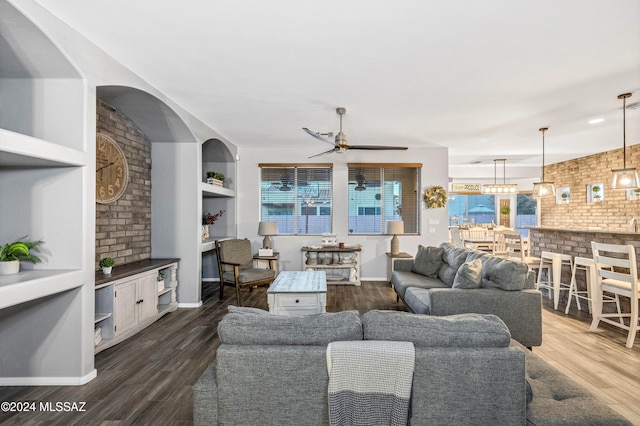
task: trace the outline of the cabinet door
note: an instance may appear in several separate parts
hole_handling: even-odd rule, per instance
[[[138,321],[141,322],[148,318],[157,314],[157,281],[156,279],[157,273],[155,272],[139,278],[138,287],[137,303],[138,311]]]
[[[137,324],[136,311],[137,313],[136,294],[137,290],[136,289],[138,280],[133,280],[115,285],[114,313],[113,313],[116,336],[124,332]]]

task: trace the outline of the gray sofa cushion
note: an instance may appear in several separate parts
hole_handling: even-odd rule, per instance
[[[406,290],[413,287],[426,289],[433,288],[447,288],[451,287],[446,285],[443,282],[436,278],[426,277],[412,272],[402,271],[394,271],[391,278],[391,282],[395,291],[399,297],[404,299]]]
[[[463,289],[473,289],[480,288],[482,281],[482,262],[478,257],[477,259],[463,263],[458,270],[455,276],[452,288]]]
[[[432,315],[430,310],[431,302],[429,297],[430,293],[430,289],[426,289],[422,288],[413,287],[406,289],[404,297],[404,303],[406,307],[409,311],[418,314]]]
[[[292,316],[262,315],[239,313],[229,313],[218,323],[218,332],[221,343],[240,345],[325,345],[332,341],[343,340],[361,340],[363,335],[361,322],[358,311],[344,311],[336,313],[327,313],[303,316]]]
[[[443,262],[442,257],[444,249],[440,247],[426,247],[418,244],[418,250],[413,262],[412,271],[425,276],[433,278],[437,278],[439,270]]]
[[[508,347],[511,339],[507,326],[496,315],[464,314],[440,317],[412,314],[407,312],[372,310],[362,315],[362,321],[365,340],[384,340],[411,341],[417,347]]]
[[[482,288],[498,288],[504,290],[512,290],[516,291],[524,288],[528,272],[528,266],[523,262],[513,260],[494,256],[481,256],[482,266]]]

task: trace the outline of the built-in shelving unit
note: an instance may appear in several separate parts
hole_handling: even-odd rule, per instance
[[[43,240],[40,257],[43,261],[38,265],[23,264],[18,274],[0,277],[0,351],[3,355],[0,385],[50,385],[83,384],[95,377],[93,358],[86,346],[92,332],[91,320],[94,316],[91,297],[86,289],[93,286],[93,253],[95,206],[92,200],[95,164],[94,130],[86,127],[94,112],[86,108],[91,98],[82,75],[40,29],[9,3],[0,1],[0,140],[0,245],[25,237],[31,240]]]
[[[214,139],[203,142],[201,147],[202,169],[200,188],[203,215],[208,212],[215,214],[222,210],[224,214],[214,224],[209,226],[209,238],[202,240],[200,246],[200,251],[202,255],[201,291],[203,298],[208,295],[219,280],[217,269],[217,261],[215,251],[215,240],[236,236],[235,210],[236,202],[235,184],[236,174],[236,168],[235,157],[221,140]],[[223,186],[219,186],[206,183],[206,171],[215,171],[225,175]]]
[[[156,321],[164,315],[177,309],[177,303],[176,294],[178,286],[177,276],[178,264],[178,259],[147,259],[120,266],[115,266],[110,276],[104,276],[101,271],[96,272],[95,284],[95,307],[96,311],[94,323],[95,349],[96,353],[113,346],[132,336]],[[164,272],[164,287],[160,289],[156,286],[159,270]]]

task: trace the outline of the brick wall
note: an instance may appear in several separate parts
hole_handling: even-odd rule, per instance
[[[640,217],[640,200],[627,201],[625,191],[611,190],[612,169],[623,168],[622,148],[546,166],[545,171],[545,180],[554,182],[556,187],[570,187],[570,202],[566,204],[556,204],[555,199],[542,199],[541,210],[541,226],[585,229],[592,227],[600,227],[607,230],[618,231],[626,231],[631,218],[635,216]],[[587,203],[586,185],[602,182],[604,190],[603,202]],[[627,146],[627,167],[640,167],[640,145]]]
[[[125,192],[119,200],[109,204],[96,204],[96,260],[95,268],[99,269],[98,261],[105,257],[113,257],[117,266],[151,257],[151,143],[142,131],[131,120],[102,101],[97,101],[97,132],[104,133],[114,139],[125,153],[129,168],[129,182]]]

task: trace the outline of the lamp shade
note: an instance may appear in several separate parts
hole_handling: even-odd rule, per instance
[[[264,236],[277,235],[278,233],[277,227],[277,223],[274,221],[260,221],[259,224],[258,235]]]
[[[628,168],[624,169],[618,169],[612,170],[613,175],[612,178],[612,189],[635,189],[640,188],[640,178],[635,168]]]
[[[533,193],[532,195],[534,199],[546,197],[551,197],[555,196],[555,187],[554,182],[538,182],[534,184]]]
[[[387,221],[386,222],[386,234],[391,235],[404,234],[404,222],[402,221],[389,220]]]

